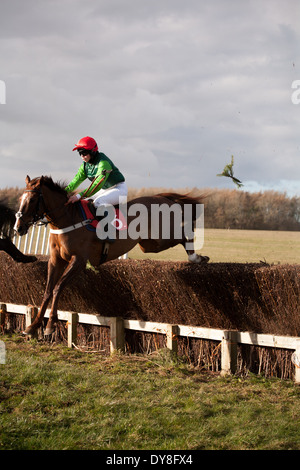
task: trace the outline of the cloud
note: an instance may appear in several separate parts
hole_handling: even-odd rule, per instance
[[[255,0],[246,3],[233,0],[208,2],[172,0],[146,1],[98,0],[34,1],[4,0],[1,5],[0,50],[3,65],[0,78],[6,85],[6,105],[0,105],[0,154],[1,162],[0,187],[22,185],[29,169],[36,176],[47,173],[60,179],[71,179],[80,163],[71,150],[75,142],[84,135],[92,135],[125,174],[130,186],[201,187],[225,186],[229,183],[216,176],[234,154],[237,176],[242,180],[281,185],[290,180],[300,180],[299,139],[299,107],[291,103],[292,81],[300,78],[297,48],[300,40],[296,22],[299,7],[296,0],[259,2]]]

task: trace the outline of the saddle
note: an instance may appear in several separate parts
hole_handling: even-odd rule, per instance
[[[90,200],[83,199],[77,202],[80,214],[83,218],[83,220],[91,220],[91,223],[88,225],[86,225],[87,230],[94,231],[96,231],[96,228],[99,221],[97,220],[96,215],[96,209]]]
[[[79,211],[84,221],[85,220],[90,220],[91,222],[84,227],[90,231],[96,231],[97,226],[105,216],[105,215],[99,217],[96,213],[96,209],[92,201],[87,199],[82,199],[76,203],[78,205]],[[114,206],[115,214],[114,218],[111,222],[115,228],[119,231],[127,229],[127,225],[126,220],[124,216],[118,206]],[[110,239],[108,236],[103,245],[102,252],[100,260],[100,265],[106,261],[108,255],[109,247],[113,242],[114,244],[115,239]]]
[[[95,207],[92,200],[86,199],[81,199],[78,203],[81,216],[83,217],[83,220],[91,220],[91,223],[85,226],[89,230],[96,231],[97,226],[100,221],[105,217],[105,215],[97,216]],[[115,229],[119,231],[127,229],[127,225],[126,220],[124,216],[118,206],[114,206],[115,213],[114,218],[111,222]]]

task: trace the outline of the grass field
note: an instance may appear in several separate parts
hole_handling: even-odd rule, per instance
[[[264,261],[271,264],[286,264],[300,264],[300,232],[280,231],[231,230],[213,229],[205,229],[204,236],[204,244],[200,254],[209,256],[211,262],[235,262],[248,263]],[[143,254],[139,247],[135,247],[129,254],[129,258],[140,259],[177,260],[186,261],[187,257],[183,246],[178,246],[157,254]]]
[[[240,262],[245,263],[265,261],[271,264],[283,264],[287,263],[291,264],[300,263],[300,232],[284,231],[231,230],[215,229],[205,229],[204,234],[204,243],[203,248],[199,251],[204,255],[209,256],[211,262]],[[145,255],[137,245],[129,254],[129,258],[138,259],[177,260],[182,261],[186,261],[187,257],[184,249],[181,245],[157,254],[149,253]],[[24,252],[24,245],[26,237],[22,237],[20,249]],[[34,236],[32,245],[35,250],[37,231]],[[39,243],[40,250],[42,246],[42,231]],[[28,246],[29,248],[31,235],[28,238]]]
[[[300,387],[289,380],[271,379],[250,375],[244,379],[237,376],[223,378],[207,371],[198,369],[171,356],[169,352],[162,350],[149,355],[116,355],[109,357],[96,353],[85,353],[59,345],[28,340],[18,335],[0,335],[0,340],[4,341],[6,349],[6,364],[0,364],[0,450],[62,450],[178,450],[300,450],[299,404]],[[209,256],[212,262],[237,262],[300,263],[300,234],[296,232],[274,232],[206,229],[202,254]],[[176,247],[157,255],[143,254],[138,247],[131,251],[129,257],[140,259],[187,260],[183,247]]]
[[[0,450],[158,450],[248,450],[295,450],[300,448],[299,408],[300,388],[291,382],[252,376],[243,379],[236,377],[223,378],[218,375],[198,370],[176,360],[163,350],[147,356],[136,356],[116,355],[108,357],[93,353],[89,354],[48,343],[29,342],[20,337],[0,336],[6,342],[6,364],[0,364]]]

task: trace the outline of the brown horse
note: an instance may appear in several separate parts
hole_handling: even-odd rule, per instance
[[[25,255],[20,251],[17,248],[12,241],[13,232],[13,228],[15,221],[15,215],[13,210],[5,205],[2,201],[0,204],[0,250],[5,252],[12,257],[15,261],[25,263],[36,261],[37,258],[34,256]]]
[[[25,330],[25,334],[31,334],[42,325],[43,318],[49,302],[52,296],[52,304],[48,322],[44,334],[49,335],[54,331],[57,321],[57,308],[59,296],[65,285],[78,273],[84,269],[88,260],[94,266],[98,266],[104,262],[116,259],[133,248],[138,242],[143,252],[159,252],[181,243],[185,248],[191,262],[207,263],[209,259],[194,253],[192,237],[187,237],[183,231],[183,209],[185,204],[192,208],[191,215],[194,225],[196,218],[196,206],[201,203],[202,198],[193,198],[176,194],[162,194],[150,197],[141,197],[128,202],[126,218],[127,228],[125,232],[116,230],[114,240],[105,240],[103,233],[98,227],[104,225],[106,214],[97,227],[97,232],[88,230],[88,225],[84,226],[83,218],[78,209],[78,203],[68,205],[68,196],[63,186],[54,182],[50,177],[42,176],[31,180],[27,175],[26,182],[26,188],[20,199],[20,207],[16,217],[15,230],[21,235],[27,233],[29,226],[45,216],[50,224],[50,255],[48,263],[48,276],[46,288],[40,309],[34,322]],[[161,227],[151,227],[151,210],[158,205],[171,208],[180,208],[181,214],[181,220],[176,222],[180,229],[175,224],[175,209],[172,215],[174,224],[168,223],[168,235],[163,238]],[[156,231],[156,238],[153,238],[153,230]],[[107,226],[114,226],[107,222]]]

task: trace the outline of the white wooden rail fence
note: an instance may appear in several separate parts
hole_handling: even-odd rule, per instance
[[[68,346],[71,347],[77,343],[77,327],[78,323],[100,326],[105,326],[110,328],[110,349],[111,353],[117,350],[123,350],[125,342],[124,329],[145,332],[164,334],[167,338],[167,348],[177,353],[178,344],[177,337],[180,336],[217,341],[221,342],[221,374],[224,375],[235,373],[237,366],[237,345],[242,344],[285,349],[294,350],[292,361],[295,367],[295,371],[294,378],[295,382],[300,383],[300,337],[276,336],[269,334],[261,334],[199,327],[195,326],[176,325],[170,324],[123,319],[119,317],[105,317],[95,314],[78,313],[63,311],[58,311],[58,319],[67,322],[68,332]],[[0,326],[4,324],[6,313],[22,314],[26,316],[26,327],[30,325],[35,317],[38,311],[37,307],[28,306],[5,303],[0,303]],[[50,310],[46,311],[45,317],[48,318]]]
[[[13,242],[17,248],[25,254],[36,254],[49,255],[49,239],[50,231],[47,225],[36,225],[32,226],[26,235],[21,237],[22,236],[14,235]]]

